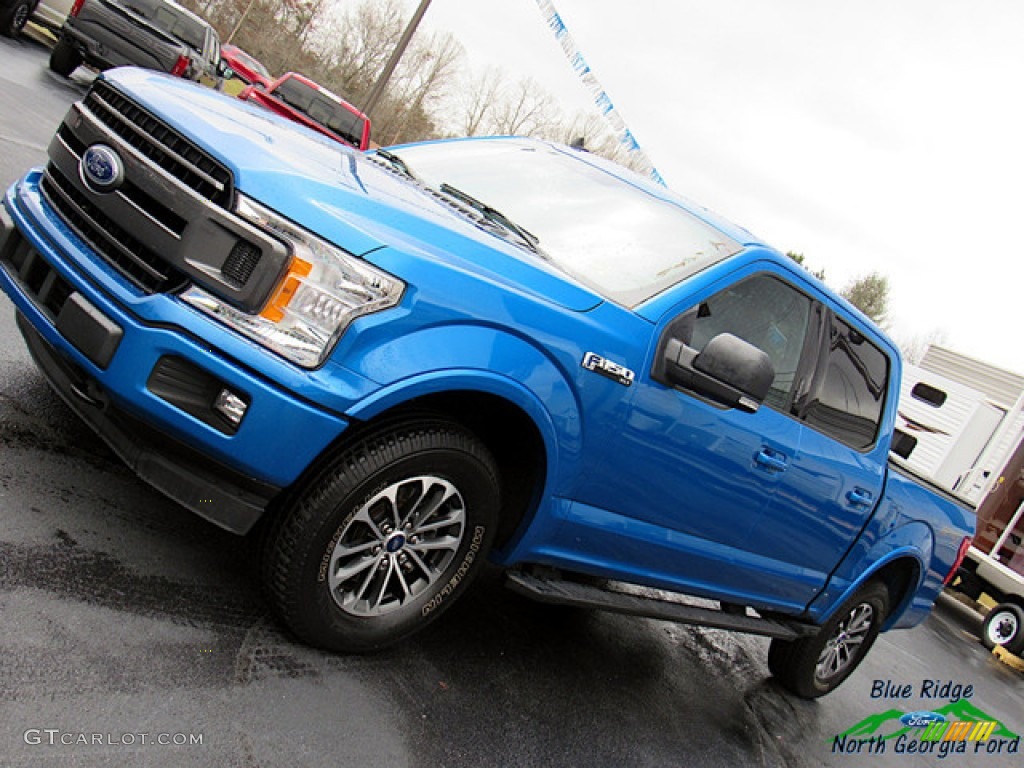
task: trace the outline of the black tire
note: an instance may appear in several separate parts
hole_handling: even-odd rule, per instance
[[[953,589],[958,592],[975,601],[981,596],[985,586],[981,580],[973,573],[961,571],[960,575],[953,585]]]
[[[788,690],[804,699],[813,699],[829,693],[841,684],[856,668],[866,655],[877,637],[888,611],[890,596],[885,584],[875,581],[867,584],[837,610],[816,635],[796,640],[773,639],[769,648],[768,663],[771,674]]]
[[[986,648],[991,649],[998,645],[1014,655],[1021,656],[1024,649],[1024,609],[1017,605],[1010,603],[1002,603],[992,608],[987,615],[981,630],[981,639]]]
[[[23,29],[31,13],[31,3],[27,0],[15,0],[15,4],[7,10],[0,13],[0,32],[5,36],[13,38],[18,36]]]
[[[68,77],[82,62],[82,57],[79,51],[72,45],[65,40],[58,40],[51,53],[49,64],[49,68],[55,73],[64,77]]]
[[[302,640],[330,651],[367,652],[390,646],[424,628],[455,602],[482,566],[497,527],[500,492],[496,465],[488,450],[473,436],[459,426],[441,420],[420,419],[373,432],[329,462],[279,513],[283,516],[268,528],[263,550],[263,580],[276,615]]]

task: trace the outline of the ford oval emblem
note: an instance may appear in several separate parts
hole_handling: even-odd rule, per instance
[[[900,717],[900,722],[904,725],[910,727],[923,728],[934,722],[945,722],[946,718],[942,714],[930,711],[918,711],[907,713]]]
[[[81,158],[79,166],[80,177],[85,185],[97,192],[109,192],[118,188],[124,180],[124,165],[117,153],[109,146],[102,144],[96,144],[87,148]]]

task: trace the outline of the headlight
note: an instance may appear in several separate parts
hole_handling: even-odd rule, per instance
[[[284,357],[304,367],[315,367],[324,361],[334,342],[357,317],[395,306],[400,301],[405,285],[401,281],[300,228],[259,204],[240,195],[235,209],[238,214],[277,236],[290,245],[293,257],[288,270],[260,315],[250,315],[231,306],[200,288],[192,286],[180,296],[183,300]]]

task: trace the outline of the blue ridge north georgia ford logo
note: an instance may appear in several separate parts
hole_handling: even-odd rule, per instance
[[[124,178],[124,168],[123,163],[115,151],[107,145],[96,144],[87,148],[81,158],[79,166],[80,175],[84,184],[98,192],[109,192],[119,188]]]

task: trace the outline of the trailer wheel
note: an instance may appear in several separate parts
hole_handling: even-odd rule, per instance
[[[874,581],[867,584],[837,610],[816,635],[795,640],[772,639],[769,650],[768,663],[770,671],[783,686],[801,698],[812,699],[829,693],[841,684],[861,662],[876,639],[888,611],[889,595],[887,587],[882,582]]]
[[[983,624],[981,635],[982,641],[986,648],[991,649],[999,645],[1012,654],[1020,656],[1024,650],[1024,609],[1017,605],[1010,603],[1003,603],[991,608]]]
[[[343,652],[367,652],[390,646],[427,626],[458,598],[483,564],[496,529],[500,493],[497,468],[489,452],[476,437],[453,423],[435,419],[416,419],[370,434],[333,459],[280,513],[284,516],[268,529],[264,552],[264,583],[276,613],[300,639],[325,649]]]

